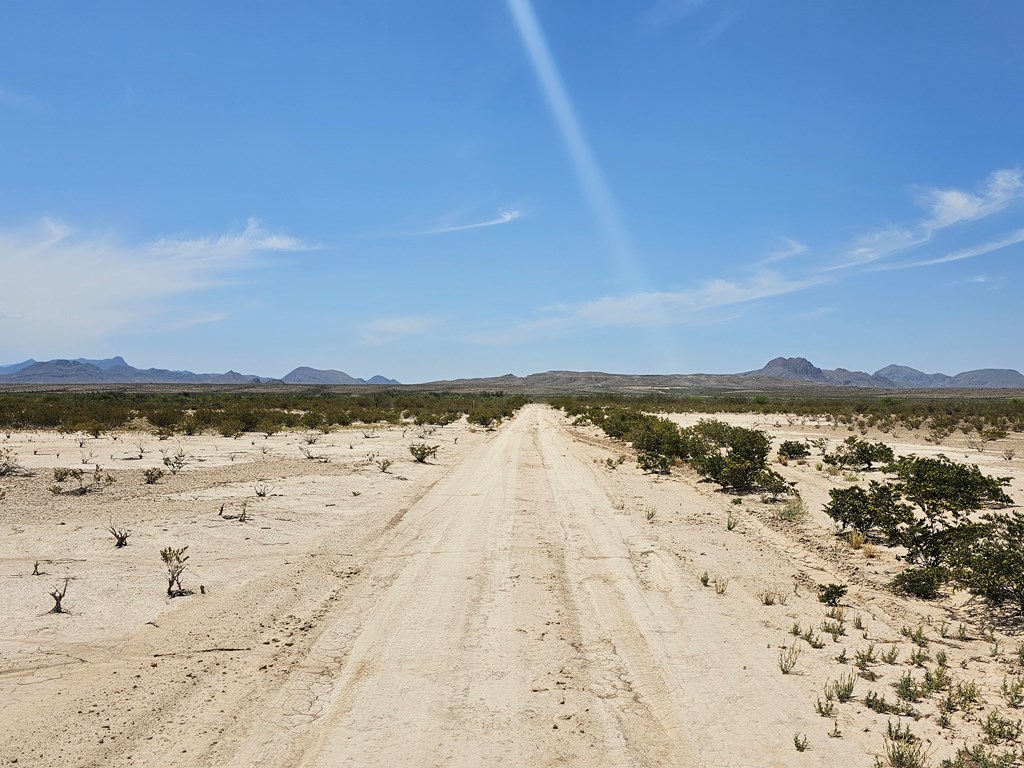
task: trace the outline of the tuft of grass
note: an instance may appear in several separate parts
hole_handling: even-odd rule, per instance
[[[724,595],[728,587],[730,579],[727,577],[716,576],[713,580],[714,589],[717,595]]]
[[[776,519],[783,522],[794,523],[799,523],[805,521],[809,514],[808,508],[805,502],[799,497],[788,500],[776,510],[775,515]]]
[[[849,532],[848,539],[850,547],[854,550],[860,550],[866,542],[866,536],[858,530],[854,529]]]

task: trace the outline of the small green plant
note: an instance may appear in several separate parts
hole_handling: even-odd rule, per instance
[[[934,671],[926,670],[924,676],[924,686],[926,691],[930,694],[940,692],[949,689],[952,682],[947,669],[943,667],[939,667]]]
[[[724,595],[728,587],[730,581],[728,577],[724,577],[716,576],[713,581],[714,588],[717,595]]]
[[[809,748],[809,744],[807,736],[796,732],[793,739],[795,748],[798,752],[804,752]]]
[[[857,678],[853,673],[845,673],[836,680],[832,682],[831,686],[834,694],[839,703],[846,703],[852,700]]]
[[[836,657],[836,661],[841,664],[845,664],[848,662],[847,649],[846,647],[842,647],[841,651]]]
[[[818,586],[819,601],[829,606],[838,606],[841,599],[847,594],[848,588],[846,584],[840,584],[828,583],[830,584]]]
[[[866,669],[868,665],[876,663],[878,658],[874,643],[870,643],[866,649],[855,651],[855,666],[862,670]]]
[[[940,668],[944,668],[948,666],[948,658],[947,653],[943,650],[939,650],[936,654],[936,662]]]
[[[167,571],[166,575],[168,580],[167,595],[172,598],[192,594],[181,586],[180,579],[187,566],[189,555],[185,555],[188,545],[180,548],[167,547],[160,551],[160,555]]]
[[[896,741],[912,742],[918,739],[911,731],[908,725],[904,725],[898,720],[894,727],[892,720],[887,720],[886,738]]]
[[[813,649],[820,649],[825,646],[825,642],[819,636],[814,633],[813,629],[806,629],[802,635],[802,637]]]
[[[788,648],[784,646],[779,654],[778,661],[778,666],[783,675],[792,673],[796,666],[801,654],[800,649],[795,643]]]
[[[911,652],[909,659],[910,663],[918,667],[924,667],[930,659],[930,655],[928,651],[922,648],[917,648]]]
[[[436,458],[437,452],[440,446],[430,446],[424,443],[414,444],[409,446],[409,451],[417,463],[425,463],[428,458]]]
[[[885,762],[876,761],[876,766],[888,766],[888,768],[926,768],[928,764],[928,757],[922,744],[918,741],[904,741],[885,738],[883,742],[883,751]]]
[[[189,463],[189,458],[183,447],[179,445],[173,452],[165,449],[161,450],[163,464],[168,468],[172,475],[176,475],[180,471]]]
[[[1001,687],[1001,692],[1008,705],[1012,708],[1017,709],[1024,705],[1024,679],[1018,678],[1011,680],[1004,677]]]
[[[375,461],[376,465],[382,473],[388,473],[389,468],[393,463],[390,459],[380,459]]]
[[[739,522],[739,518],[737,517],[730,511],[727,517],[726,525],[727,531],[733,531],[737,526]]]
[[[986,735],[986,741],[991,744],[995,744],[1007,742],[1015,742],[1020,738],[1022,730],[1022,723],[1019,719],[1015,721],[1001,716],[997,710],[988,713],[982,725],[982,729]]]
[[[894,685],[897,696],[902,700],[912,703],[920,702],[924,696],[925,692],[924,687],[914,679],[908,670]]]
[[[827,620],[823,620],[821,627],[822,631],[832,636],[834,642],[838,642],[838,637],[846,635],[845,625],[841,622]]]
[[[821,717],[830,718],[833,716],[835,708],[834,700],[828,699],[823,702],[820,697],[816,699],[815,710]]]
[[[968,682],[961,682],[957,683],[956,687],[950,691],[942,705],[942,707],[951,711],[967,711],[973,704],[977,703],[980,696],[980,690],[976,682],[972,680]]]
[[[649,522],[653,523],[657,515],[657,508],[647,508],[645,511],[645,519]]]
[[[911,640],[913,643],[921,648],[925,648],[929,645],[929,641],[924,632],[923,626],[918,626],[915,630],[905,625],[900,630],[901,635]]]
[[[710,581],[710,577],[709,572],[705,570],[700,577],[700,583],[705,587],[709,586]]]
[[[164,471],[156,467],[152,468],[148,468],[143,471],[143,477],[145,484],[154,484],[164,476]]]
[[[884,695],[880,696],[872,690],[865,698],[865,705],[874,712],[885,715],[892,714],[912,717],[916,715],[916,711],[908,704],[904,702],[898,702],[890,703],[885,699]]]
[[[998,752],[994,749],[988,748],[982,744],[978,744],[973,747],[965,746],[958,749],[953,759],[944,759],[940,764],[940,768],[1016,768],[1019,764],[1019,755],[1016,749],[1005,752]]]
[[[275,487],[264,482],[259,482],[254,485],[254,492],[257,497],[264,498],[271,494]]]
[[[893,644],[884,652],[881,655],[882,660],[889,665],[895,664],[899,655],[899,647]]]

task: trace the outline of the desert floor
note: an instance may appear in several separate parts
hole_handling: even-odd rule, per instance
[[[1000,689],[1023,673],[1016,636],[987,626],[984,608],[959,593],[931,603],[897,597],[884,585],[904,565],[884,546],[871,557],[838,539],[822,509],[829,488],[879,476],[834,477],[817,468],[818,457],[776,468],[799,487],[811,513],[798,523],[781,519],[780,505],[723,494],[682,466],[666,478],[641,474],[628,449],[542,405],[531,405],[490,433],[455,423],[423,437],[439,448],[436,461],[415,463],[407,446],[421,440],[417,427],[334,431],[307,445],[301,435],[181,438],[187,465],[152,485],[143,483],[142,469],[162,466],[161,449],[173,452],[180,442],[131,433],[95,438],[39,432],[0,437],[34,475],[0,479],[0,765],[41,766],[871,766],[881,754],[888,720],[863,704],[869,691],[896,702],[894,683],[907,673],[920,682],[943,651],[953,685],[977,683],[978,700],[939,725],[940,693],[923,698],[901,722],[923,740],[932,764],[986,738],[982,725],[991,711],[1015,722],[1024,715],[1009,706]],[[943,453],[1013,479],[1009,492],[1020,503],[1023,461],[1000,456],[1010,446],[1024,457],[1024,442],[1016,435],[978,453],[952,437],[941,447],[900,429],[882,438],[899,453]],[[850,433],[812,420],[725,415],[722,420],[767,429],[777,439],[826,436],[833,447]],[[815,586],[830,582],[849,583],[841,634],[829,635]],[[91,469],[98,463],[103,477],[85,495],[51,494],[54,467]],[[181,583],[195,594],[169,599],[160,549],[186,545],[190,559]],[[853,698],[822,718],[814,704],[843,675],[856,678]],[[896,647],[895,663],[875,659],[861,676],[852,661],[872,644],[877,655]],[[67,577],[66,614],[52,614],[49,592]],[[795,645],[800,653],[793,673],[781,674],[779,659]],[[110,524],[131,529],[127,547],[115,549]],[[825,641],[819,649],[790,633],[795,624]],[[923,650],[900,632],[921,627],[929,643]],[[807,737],[806,752],[793,746],[797,734]],[[331,461],[304,459],[300,447]]]

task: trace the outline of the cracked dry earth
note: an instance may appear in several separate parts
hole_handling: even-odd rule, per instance
[[[117,482],[92,496],[50,499],[42,468],[54,466],[55,436],[31,435],[38,477],[11,481],[2,507],[4,622],[0,644],[0,765],[53,766],[869,766],[880,751],[885,718],[847,704],[833,718],[842,738],[827,738],[834,722],[815,715],[813,703],[827,680],[847,669],[830,660],[840,646],[805,653],[798,674],[781,675],[777,659],[793,622],[820,622],[823,610],[811,588],[819,581],[851,581],[850,601],[877,642],[901,643],[900,624],[936,619],[876,587],[871,574],[847,567],[807,542],[807,531],[779,530],[759,510],[743,508],[737,531],[724,526],[730,500],[688,476],[654,480],[628,463],[613,470],[605,461],[623,450],[544,406],[532,404],[492,433],[451,425],[427,440],[441,445],[437,464],[419,465],[408,459],[408,438],[394,429],[367,440],[356,431],[331,434],[329,465],[295,460],[297,436],[274,436],[269,457],[238,441],[196,438],[184,446],[204,459],[153,487],[140,484],[141,466],[122,470]],[[158,549],[187,542],[192,556],[184,585],[206,593],[170,600],[163,595]],[[274,485],[267,498],[249,499],[250,520],[243,524],[217,513],[220,503],[234,511],[259,479]],[[68,615],[46,614],[52,581],[69,573]],[[114,517],[134,530],[127,548],[115,551],[104,527]],[[707,570],[731,578],[724,595],[700,584]],[[789,595],[784,605],[764,606],[755,595],[768,586]],[[391,473],[381,473],[365,457],[370,442],[377,455],[396,458]],[[913,727],[942,748],[938,728]],[[794,750],[794,733],[808,734],[810,750]],[[42,561],[47,576],[29,577],[34,558]]]

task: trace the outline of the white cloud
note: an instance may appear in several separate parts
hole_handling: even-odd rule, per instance
[[[950,253],[940,257],[929,259],[890,265],[877,268],[887,270],[912,268],[936,265],[974,258],[1013,246],[1024,242],[1024,229],[1019,229],[1002,238]]]
[[[438,318],[428,315],[406,315],[379,318],[365,323],[362,327],[363,335],[361,341],[363,345],[375,345],[390,342],[402,337],[421,334],[438,326],[441,322]]]
[[[236,279],[240,271],[253,267],[261,253],[305,250],[310,247],[295,238],[267,230],[258,220],[250,219],[241,231],[203,238],[165,237],[138,243],[125,243],[116,238],[75,231],[59,221],[45,219],[29,231],[0,229],[0,309],[9,333],[16,334],[21,347],[45,346],[97,340],[115,332],[175,328],[223,319],[223,314],[216,306],[196,310],[176,309],[170,300]]]
[[[972,194],[958,189],[923,189],[918,192],[919,201],[932,215],[923,225],[926,230],[932,231],[986,217],[1003,209],[1013,200],[1024,192],[1024,182],[1019,169],[1002,169],[994,172],[988,177],[979,194]]]
[[[506,331],[475,334],[472,340],[482,343],[512,343],[546,333],[561,333],[605,327],[652,327],[672,325],[696,318],[701,312],[795,292],[825,282],[820,278],[791,280],[774,272],[765,272],[745,282],[738,282],[718,279],[707,282],[696,288],[677,291],[641,291],[619,296],[604,297],[574,306],[553,308],[553,315],[519,324]]]
[[[425,232],[422,234],[439,234],[456,232],[500,225],[509,223],[518,219],[524,215],[522,211],[513,209],[511,210],[500,209],[497,217],[483,221],[469,224],[438,227]]]
[[[927,218],[902,226],[890,226],[865,235],[848,249],[839,263],[826,267],[821,271],[836,271],[869,264],[899,253],[911,250],[929,242],[940,232],[956,225],[980,220],[998,213],[1024,194],[1024,182],[1020,169],[997,169],[987,179],[977,194],[955,189],[919,188],[915,198],[928,213]],[[918,266],[934,262],[918,262],[909,266]]]
[[[773,263],[789,259],[796,256],[808,253],[809,249],[806,245],[798,241],[788,237],[782,237],[784,247],[770,254],[760,261],[762,264]]]

